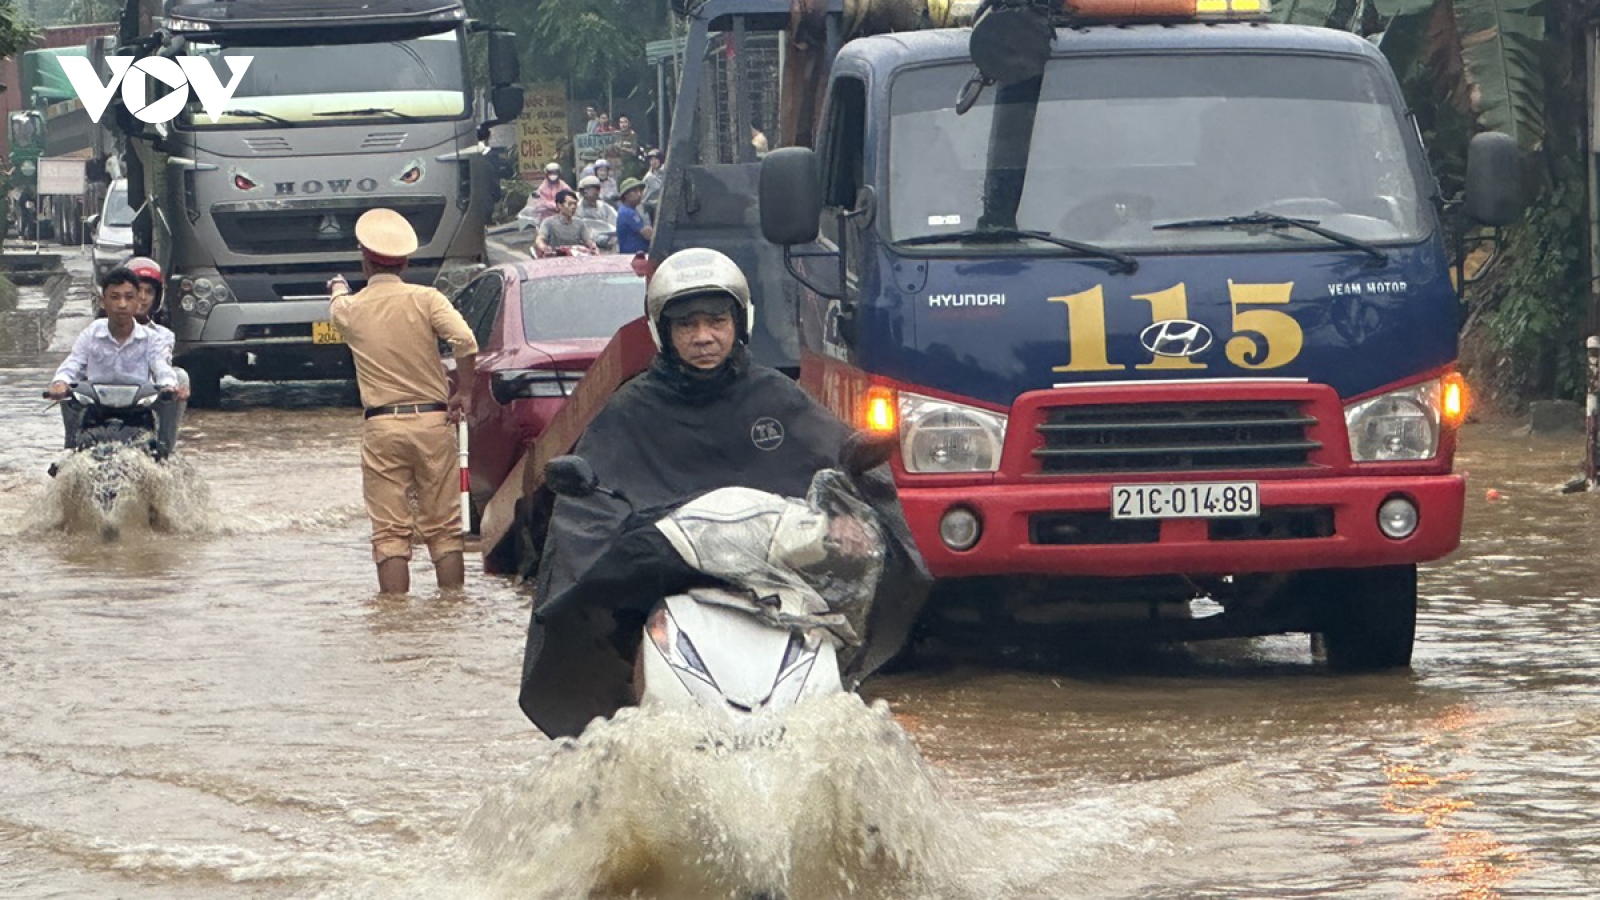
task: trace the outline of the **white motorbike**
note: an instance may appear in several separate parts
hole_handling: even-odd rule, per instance
[[[872,506],[861,495],[857,479],[893,453],[893,443],[854,441],[848,443],[839,467],[818,472],[805,499],[792,499],[742,487],[715,490],[674,508],[654,524],[683,562],[718,586],[695,587],[660,599],[648,615],[634,667],[634,691],[641,706],[697,706],[722,711],[738,721],[760,712],[785,710],[807,697],[846,691],[844,672],[863,644],[873,599],[885,565],[887,534]],[[579,497],[602,493],[628,501],[599,483],[590,465],[578,456],[552,459],[545,468],[546,483],[558,496]]]

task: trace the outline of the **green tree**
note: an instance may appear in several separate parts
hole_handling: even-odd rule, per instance
[[[37,38],[37,31],[22,15],[11,0],[3,0],[0,4],[0,58],[9,58],[27,49]]]
[[[1459,212],[1467,143],[1472,134],[1493,129],[1512,135],[1527,154],[1530,206],[1522,222],[1504,231],[1500,261],[1469,294],[1463,357],[1476,386],[1512,406],[1532,396],[1573,395],[1582,389],[1581,336],[1598,325],[1591,314],[1584,154],[1588,120],[1584,47],[1587,23],[1600,6],[1595,0],[1546,4],[1537,0],[1287,0],[1273,10],[1279,20],[1342,29],[1374,36],[1399,77],[1429,145],[1430,159],[1446,200],[1446,227],[1453,239],[1472,228]]]
[[[670,0],[466,0],[470,15],[517,32],[522,49],[523,72],[528,80],[567,79],[574,97],[627,96],[654,85],[644,61],[644,43],[670,35]]]

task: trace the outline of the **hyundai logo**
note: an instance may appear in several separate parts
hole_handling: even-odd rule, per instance
[[[1153,355],[1163,357],[1192,357],[1200,354],[1211,346],[1213,339],[1212,331],[1203,324],[1188,319],[1172,319],[1155,322],[1140,333],[1140,343]]]

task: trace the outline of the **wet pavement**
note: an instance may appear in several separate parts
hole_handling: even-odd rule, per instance
[[[52,352],[0,368],[0,633],[0,897],[371,897],[785,897],[1456,898],[1600,897],[1600,626],[1600,495],[1561,496],[1554,489],[1577,470],[1580,437],[1527,437],[1505,427],[1469,426],[1457,467],[1470,471],[1466,540],[1452,559],[1425,569],[1415,670],[1402,674],[1334,676],[1312,661],[1304,635],[1168,649],[1046,672],[941,665],[869,682],[870,704],[848,698],[799,713],[775,745],[728,751],[694,718],[627,715],[571,744],[540,739],[514,704],[529,596],[515,584],[474,573],[462,595],[376,596],[359,494],[358,419],[349,385],[230,386],[224,410],[192,412],[183,437],[185,472],[148,488],[176,530],[128,529],[118,543],[55,528],[61,503],[43,469],[57,454],[60,420],[37,398],[57,354],[87,319],[60,322]]]

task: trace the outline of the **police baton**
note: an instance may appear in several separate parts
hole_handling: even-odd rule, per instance
[[[472,530],[471,519],[468,429],[465,415],[457,424],[458,432],[458,449],[460,476],[460,506],[462,534],[470,534]]]

